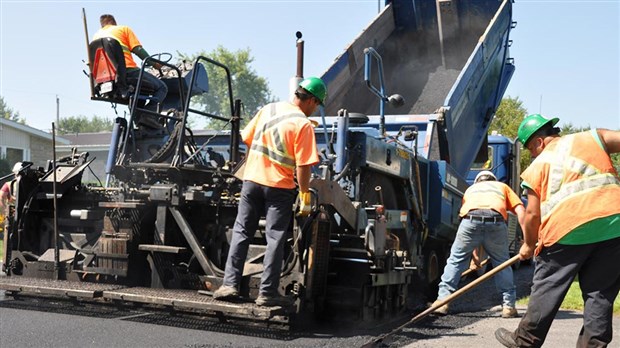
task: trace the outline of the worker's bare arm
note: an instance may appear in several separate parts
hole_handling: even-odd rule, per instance
[[[605,129],[596,129],[608,153],[620,153],[620,131],[616,131]]]

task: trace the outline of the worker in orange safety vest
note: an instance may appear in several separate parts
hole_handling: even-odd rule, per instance
[[[515,192],[507,185],[499,181],[491,171],[481,171],[476,177],[473,185],[466,190],[463,197],[463,203],[459,214],[462,218],[439,284],[437,300],[434,305],[445,299],[457,290],[463,271],[468,267],[470,258],[474,249],[481,245],[489,256],[493,266],[498,266],[509,259],[508,231],[506,221],[508,217],[507,210],[514,211],[520,224],[523,220],[524,210],[523,203]],[[516,296],[516,288],[514,284],[512,269],[508,267],[501,271],[495,278],[496,287],[502,296],[502,317],[510,318],[518,316],[515,306]],[[436,314],[447,314],[450,307],[446,304],[434,310]]]
[[[620,180],[609,155],[620,152],[620,132],[603,129],[596,129],[564,136],[559,135],[560,130],[556,125],[558,118],[547,119],[536,113],[525,118],[519,127],[518,138],[535,159],[522,174],[522,185],[527,191],[528,202],[524,227],[524,243],[519,251],[520,259],[525,260],[535,256],[536,263],[528,308],[517,329],[513,332],[500,327],[495,333],[497,340],[507,347],[538,347],[542,346],[554,318],[572,282],[578,277],[580,287],[584,301],[583,326],[578,336],[577,347],[606,347],[612,339],[612,320],[613,304],[620,288]]]
[[[120,43],[123,53],[125,59],[126,73],[127,80],[137,81],[140,73],[140,69],[133,59],[132,53],[137,55],[140,59],[145,60],[149,55],[140,42],[134,32],[130,27],[123,25],[118,25],[114,17],[110,14],[104,14],[100,16],[101,27],[94,35],[93,40],[109,37],[113,38]],[[154,89],[153,95],[155,102],[150,101],[146,106],[147,109],[156,110],[156,103],[162,103],[168,93],[168,87],[164,82],[153,75],[145,71],[142,77],[144,83],[150,86]],[[152,66],[157,69],[161,69],[161,64],[152,61]]]
[[[309,184],[312,166],[319,162],[314,129],[308,117],[324,102],[326,95],[326,86],[320,78],[310,77],[301,81],[296,90],[292,103],[286,102],[271,103],[263,107],[242,131],[241,136],[249,149],[246,158],[241,196],[226,265],[223,285],[214,293],[213,298],[221,300],[233,300],[239,296],[239,288],[249,245],[258,227],[259,218],[265,215],[266,223],[265,231],[267,244],[263,263],[264,267],[258,296],[255,302],[262,306],[284,306],[292,304],[291,298],[283,296],[279,293],[279,285],[285,237],[292,219],[292,209],[296,196],[295,173],[299,190],[300,214],[307,215],[310,211],[310,199]]]

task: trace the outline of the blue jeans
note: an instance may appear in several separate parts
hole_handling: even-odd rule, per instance
[[[489,257],[493,266],[497,266],[509,259],[507,228],[506,224],[502,222],[493,223],[487,222],[472,221],[464,218],[461,222],[439,285],[438,300],[442,300],[457,290],[462,274],[469,266],[472,253],[475,248],[482,244]],[[494,277],[497,289],[502,294],[503,300],[502,305],[507,306],[514,307],[516,299],[516,288],[513,281],[513,273],[511,267],[507,267]]]
[[[294,189],[272,188],[249,181],[244,181],[242,188],[238,211],[233,230],[233,234],[226,264],[223,285],[231,286],[238,288],[240,284],[250,244],[258,227],[260,216],[266,216],[266,235],[267,245],[263,261],[264,269],[261,279],[261,283],[259,291],[260,295],[273,296],[278,295],[278,290],[284,250],[284,244],[293,216],[292,208],[296,197]]]

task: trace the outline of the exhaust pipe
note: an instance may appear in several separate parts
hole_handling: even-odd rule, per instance
[[[294,97],[294,93],[297,88],[299,84],[303,79],[303,67],[304,45],[304,40],[302,40],[302,34],[299,30],[296,33],[297,60],[296,71],[296,76],[289,80],[289,99],[292,103]]]

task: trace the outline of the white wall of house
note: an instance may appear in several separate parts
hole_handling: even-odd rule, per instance
[[[0,158],[6,158],[11,163],[19,161],[30,161],[30,135],[25,132],[2,123],[0,130]]]
[[[0,158],[7,159],[11,164],[20,161],[29,161],[33,162],[35,166],[45,166],[46,162],[53,157],[52,148],[52,135],[48,133],[29,126],[5,119],[0,118]],[[56,137],[56,146],[69,144],[69,141],[60,137]]]

